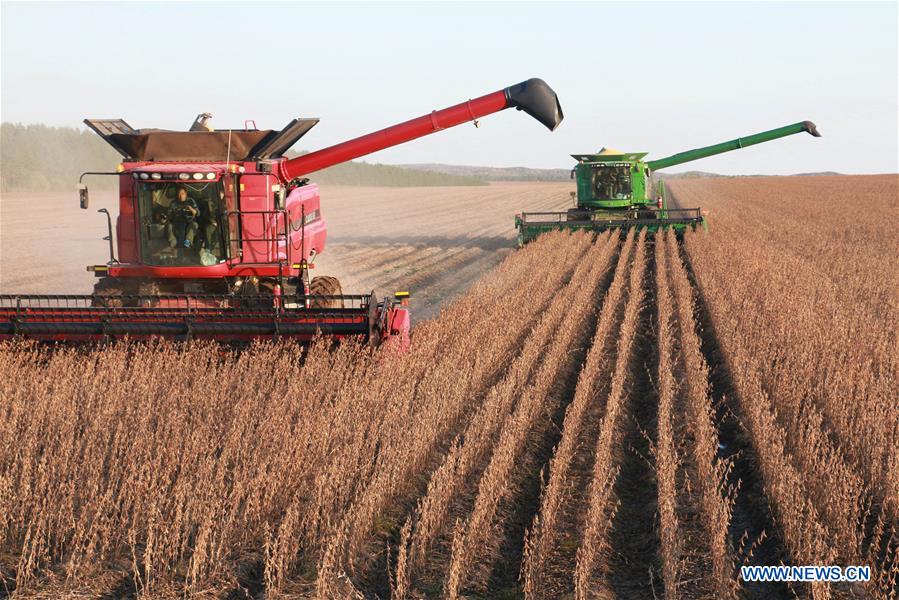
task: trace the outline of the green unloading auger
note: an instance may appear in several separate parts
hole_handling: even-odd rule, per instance
[[[560,213],[523,213],[516,216],[519,246],[547,231],[565,229],[585,229],[599,231],[611,228],[647,227],[652,231],[670,228],[681,231],[704,223],[700,208],[669,208],[663,184],[654,185],[651,176],[657,170],[805,132],[815,137],[822,137],[811,120],[797,123],[717,144],[678,153],[664,158],[648,161],[643,159],[647,153],[623,153],[619,151],[604,149],[594,154],[572,154],[577,163],[572,171],[572,178],[576,179],[577,191],[572,193],[576,201],[576,207]]]
[[[807,132],[815,137],[822,137],[817,130],[815,124],[810,121],[802,121],[802,122],[759,133],[745,137],[705,147],[678,153],[665,158],[648,161],[644,163],[653,171],[680,164],[739,149],[803,132]]]

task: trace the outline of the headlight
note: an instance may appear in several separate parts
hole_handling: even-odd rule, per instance
[[[181,180],[188,180],[190,176],[190,174],[186,173],[179,173],[178,178]]]
[[[211,180],[215,179],[215,173],[214,173],[211,172],[206,174],[206,179]]]
[[[146,180],[149,179],[149,174],[145,172],[141,172],[143,173],[140,173],[140,177],[142,180]]]
[[[198,173],[193,173],[193,179],[195,180],[199,180],[203,179],[204,175],[202,173],[196,172]]]
[[[139,179],[139,173],[135,172],[132,175],[134,179]]]
[[[160,173],[152,173],[151,176],[152,179],[156,180],[160,180],[162,177]]]

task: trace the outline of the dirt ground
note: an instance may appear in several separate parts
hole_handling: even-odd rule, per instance
[[[571,183],[496,183],[486,187],[385,188],[322,186],[322,211],[328,225],[328,245],[316,261],[315,275],[337,275],[345,293],[362,293],[374,290],[380,295],[408,289],[413,295],[412,304],[416,321],[435,315],[441,306],[465,291],[481,274],[498,264],[515,246],[514,213],[522,211],[562,210],[570,206]],[[4,194],[0,200],[0,291],[4,293],[90,293],[94,278],[84,270],[87,264],[104,264],[108,258],[105,217],[95,211],[106,206],[115,218],[117,207],[114,192],[92,192],[92,209],[81,211],[75,191],[38,194]]]

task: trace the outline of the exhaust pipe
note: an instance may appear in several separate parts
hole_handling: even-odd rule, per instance
[[[475,121],[484,116],[512,107],[525,112],[552,131],[557,128],[564,117],[557,95],[542,79],[534,78],[492,93],[365,135],[281,163],[281,176],[286,181],[344,162],[470,121]]]

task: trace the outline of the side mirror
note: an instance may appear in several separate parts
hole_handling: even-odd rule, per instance
[[[84,184],[78,184],[79,197],[81,209],[88,209],[89,205],[89,194],[87,186]]]
[[[575,175],[576,169],[573,168],[571,171],[570,175],[570,179],[575,179]]]

